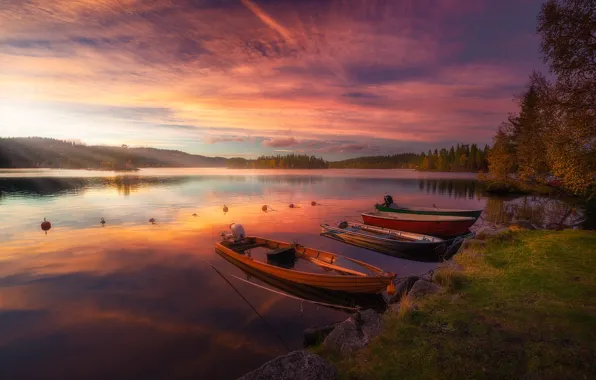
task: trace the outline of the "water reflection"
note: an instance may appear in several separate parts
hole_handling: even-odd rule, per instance
[[[150,170],[124,176],[93,173],[77,177],[77,172],[22,171],[0,181],[0,379],[76,378],[234,378],[291,348],[301,348],[303,328],[334,322],[345,318],[345,312],[302,302],[229,278],[258,312],[258,316],[205,261],[217,266],[225,276],[230,274],[267,287],[278,287],[303,298],[353,305],[365,305],[363,300],[297,289],[244,271],[218,256],[213,248],[221,233],[233,222],[243,223],[249,234],[302,244],[362,260],[401,276],[426,272],[436,264],[398,259],[321,237],[319,224],[348,219],[359,220],[361,211],[369,210],[387,193],[408,204],[477,209],[487,205],[487,220],[503,221],[522,211],[538,218],[551,214],[551,207],[528,200],[500,201],[478,197],[472,177],[397,171],[334,171],[274,174],[237,171],[194,170]],[[52,222],[52,229],[45,236],[38,226],[45,216]],[[264,203],[277,212],[262,212]],[[152,217],[158,221],[154,226],[147,222]],[[100,225],[101,217],[106,219],[105,228]],[[301,208],[287,208],[292,202]],[[313,199],[322,205],[311,206]],[[223,204],[230,208],[224,215]]]

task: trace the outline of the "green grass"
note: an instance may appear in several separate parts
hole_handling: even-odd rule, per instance
[[[384,331],[365,349],[350,357],[329,356],[319,348],[318,352],[327,357],[336,365],[342,379],[595,379],[596,375],[596,232],[567,230],[558,232],[546,231],[521,231],[487,242],[486,247],[458,254],[455,260],[464,268],[463,272],[446,273],[437,279],[448,288],[448,292],[428,297],[418,303],[418,310],[412,309],[407,313],[387,315]]]

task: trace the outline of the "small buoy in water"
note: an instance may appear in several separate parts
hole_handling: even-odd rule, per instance
[[[268,208],[268,206],[267,205],[263,205],[262,207],[262,211],[267,212]]]
[[[225,205],[223,205],[223,212],[226,213],[228,212],[228,207]]]
[[[312,206],[316,206],[317,204],[317,202],[316,201],[312,201],[311,204]]]
[[[151,224],[155,224],[156,222],[155,218],[150,218],[149,221]]]
[[[191,215],[195,217],[198,215],[195,213],[194,213]]]
[[[47,236],[47,231],[51,229],[51,223],[44,218],[44,220],[41,224],[41,228],[45,233]]]
[[[106,222],[104,218],[102,216],[100,222],[102,225],[103,226],[104,226]]]
[[[295,205],[292,203],[289,205],[289,208],[299,208],[299,206]]]

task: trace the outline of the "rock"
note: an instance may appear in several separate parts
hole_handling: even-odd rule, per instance
[[[417,280],[421,279],[417,276],[409,276],[397,286],[396,291],[393,295],[389,297],[387,303],[391,305],[392,304],[399,302],[402,297],[409,292],[412,287]]]
[[[463,250],[464,249],[475,248],[480,248],[484,246],[485,244],[485,242],[483,240],[472,238],[468,239],[465,239],[462,245]]]
[[[269,380],[273,379],[294,380],[333,380],[337,379],[337,373],[334,367],[328,362],[321,357],[307,351],[302,350],[300,351],[294,351],[286,355],[278,357],[266,363],[257,369],[239,378],[238,380]]]
[[[486,227],[480,229],[476,231],[475,236],[477,239],[484,240],[484,239],[494,237],[509,232],[509,228],[505,227],[499,228],[490,228]]]
[[[344,354],[349,354],[368,345],[374,336],[378,335],[381,331],[382,325],[382,318],[378,313],[371,309],[362,312],[356,313],[346,320],[340,323],[324,340],[323,345],[326,349]]]
[[[307,347],[316,345],[320,343],[337,327],[338,323],[337,323],[322,327],[309,328],[304,330],[304,346]]]
[[[509,229],[513,231],[524,230],[533,230],[538,229],[532,223],[527,220],[515,220],[509,227]]]
[[[424,280],[418,280],[414,285],[408,294],[411,299],[414,300],[421,298],[427,295],[436,294],[442,291],[442,288],[438,285],[436,283]]]

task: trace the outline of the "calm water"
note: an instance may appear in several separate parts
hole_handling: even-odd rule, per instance
[[[437,265],[389,257],[319,236],[319,223],[358,219],[361,212],[369,209],[387,193],[402,203],[467,208],[485,208],[484,223],[507,221],[519,215],[543,224],[573,221],[578,212],[562,202],[548,203],[530,196],[506,201],[480,197],[473,174],[437,173],[391,170],[251,171],[216,169],[148,169],[127,176],[112,173],[59,170],[0,170],[0,379],[66,378],[71,379],[161,379],[234,378],[291,349],[302,348],[302,329],[345,319],[346,312],[291,299],[241,281],[237,277],[271,288],[276,284],[245,273],[215,254],[214,245],[231,222],[242,223],[249,234],[299,243],[361,259],[403,276],[425,272]],[[315,294],[318,300],[351,305],[370,301],[339,298],[332,294]],[[44,216],[53,223],[46,236],[39,227]],[[283,290],[303,297],[306,293],[279,285]],[[233,286],[227,283],[208,263],[215,265]],[[266,204],[276,211],[264,212],[260,208]],[[103,228],[99,222],[102,216],[107,222]],[[221,210],[224,204],[230,208],[226,214]],[[290,202],[301,208],[289,209]],[[310,206],[313,199],[321,205]],[[147,221],[156,218],[155,226]]]

